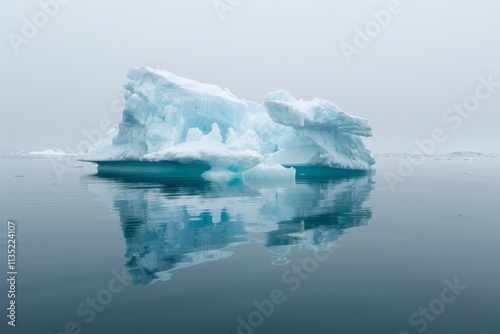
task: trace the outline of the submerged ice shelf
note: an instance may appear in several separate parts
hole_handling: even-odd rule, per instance
[[[215,85],[205,84],[177,76],[166,71],[142,67],[131,69],[128,74],[129,81],[124,85],[126,102],[121,122],[83,156],[83,160],[97,162],[99,166],[99,172],[125,174],[148,171],[152,174],[164,172],[164,176],[186,172],[203,174],[207,179],[229,179],[242,176],[244,172],[250,178],[288,178],[296,173],[290,167],[311,166],[344,169],[369,170],[375,161],[370,151],[364,144],[361,137],[372,136],[371,127],[367,120],[349,115],[329,101],[318,99],[310,101],[297,100],[288,92],[281,90],[268,94],[263,105],[237,98],[228,90]],[[162,162],[162,164],[149,164],[152,162]]]

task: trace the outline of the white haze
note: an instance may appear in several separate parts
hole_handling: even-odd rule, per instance
[[[500,83],[500,4],[491,0],[465,1],[442,0],[438,2],[401,0],[402,13],[393,16],[390,24],[348,63],[339,46],[342,42],[353,43],[355,26],[362,28],[372,19],[370,12],[385,9],[390,1],[353,0],[244,0],[221,20],[213,6],[213,0],[125,1],[89,1],[73,0],[61,7],[59,13],[16,53],[9,41],[9,33],[21,34],[24,16],[29,19],[41,9],[37,0],[14,1],[0,0],[0,99],[0,151],[42,150],[47,148],[73,150],[86,138],[82,132],[97,129],[102,119],[119,122],[120,114],[114,112],[128,69],[137,66],[160,67],[181,76],[226,87],[241,98],[261,102],[269,91],[282,88],[303,99],[318,97],[331,100],[348,113],[368,119],[374,128],[374,137],[366,141],[375,152],[410,152],[417,148],[415,140],[429,138],[434,128],[443,128],[448,139],[435,147],[438,152],[465,150],[500,152],[500,87],[454,130],[443,119],[446,110],[476,92],[479,77],[491,75]]]

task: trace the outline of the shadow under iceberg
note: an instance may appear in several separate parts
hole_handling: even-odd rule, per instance
[[[271,253],[270,263],[278,265],[286,264],[292,247],[297,246],[315,250],[327,250],[349,228],[366,225],[372,217],[372,210],[364,205],[373,187],[372,172],[356,173],[339,171],[330,175],[298,175],[297,182],[271,182],[246,184],[238,180],[227,183],[216,183],[197,179],[179,180],[130,178],[98,175],[88,177],[84,182],[90,191],[95,193],[119,215],[126,247],[125,262],[134,284],[141,285],[170,279],[175,270],[230,257],[233,253],[229,247],[252,243],[262,243]],[[261,241],[263,234],[265,241]]]

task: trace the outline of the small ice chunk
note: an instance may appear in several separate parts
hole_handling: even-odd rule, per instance
[[[295,168],[286,168],[280,164],[274,163],[267,163],[261,163],[254,167],[244,172],[243,173],[243,180],[247,181],[250,180],[289,180],[294,181],[295,179],[296,172]]]

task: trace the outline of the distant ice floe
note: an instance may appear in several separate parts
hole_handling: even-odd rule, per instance
[[[482,156],[483,156],[483,153],[479,152],[471,151],[456,151],[451,153],[452,156],[465,157]]]
[[[30,151],[32,152],[24,151],[13,153],[16,155],[26,156],[43,157],[52,157],[73,156],[78,156],[81,154],[77,153],[68,153],[60,149],[52,150],[54,149],[45,149],[47,150],[39,151]]]
[[[425,154],[396,153],[374,153],[374,158],[392,158],[415,159],[422,159],[445,160],[468,160],[473,161],[480,160],[484,158],[500,158],[500,153],[486,153],[470,151],[456,151],[458,152],[447,153]]]

